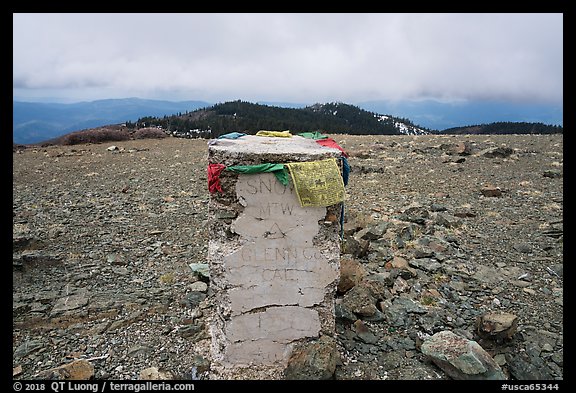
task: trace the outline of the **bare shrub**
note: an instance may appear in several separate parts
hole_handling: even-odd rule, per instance
[[[123,129],[121,130],[117,130],[105,128],[100,128],[98,129],[93,129],[74,132],[63,136],[61,142],[64,145],[70,145],[90,143],[100,143],[112,141],[123,141],[131,139],[128,131]]]
[[[133,137],[135,139],[161,138],[164,138],[168,136],[166,134],[162,129],[146,127],[148,128],[141,128],[134,132]]]

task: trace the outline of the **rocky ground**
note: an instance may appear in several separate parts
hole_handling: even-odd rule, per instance
[[[339,359],[332,378],[387,380],[459,378],[430,357],[423,344],[438,332],[448,331],[479,344],[509,379],[563,380],[563,135],[457,136],[338,136],[333,137],[350,155],[351,171],[345,206],[345,234],[342,246],[342,274],[336,308]],[[207,140],[167,138],[101,144],[15,149],[13,158],[13,379],[84,378],[125,380],[142,378],[215,379],[210,370],[209,338],[203,322],[209,303],[209,279],[189,268],[191,263],[206,263],[208,237],[206,221],[209,197],[206,175]],[[506,313],[507,323],[492,329],[481,323],[495,313]]]

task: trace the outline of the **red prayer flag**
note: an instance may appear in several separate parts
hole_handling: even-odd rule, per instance
[[[221,164],[209,164],[207,170],[208,184],[208,188],[210,193],[215,193],[216,191],[223,192],[221,186],[219,177],[221,173],[226,167],[225,165]]]
[[[338,149],[343,152],[342,153],[344,157],[348,158],[348,154],[344,151],[344,149],[337,144],[332,138],[326,138],[324,139],[320,139],[316,140],[317,143],[326,147],[334,148]]]

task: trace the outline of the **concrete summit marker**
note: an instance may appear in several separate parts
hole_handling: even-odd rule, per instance
[[[302,207],[292,180],[286,187],[271,173],[240,174],[222,171],[220,178],[223,192],[212,194],[209,210],[212,237],[209,243],[209,262],[214,311],[209,320],[213,359],[222,376],[228,378],[241,367],[249,367],[253,377],[258,377],[258,370],[262,370],[261,378],[270,378],[269,370],[284,371],[295,347],[312,343],[322,337],[335,335],[334,296],[339,276],[339,220],[327,220],[327,216],[340,218],[341,204]],[[213,141],[209,147],[209,163],[228,166],[317,161],[340,157],[340,150],[319,146],[314,141],[299,137],[284,138],[245,136],[237,140]]]

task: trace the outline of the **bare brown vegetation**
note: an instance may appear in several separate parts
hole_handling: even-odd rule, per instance
[[[154,128],[141,128],[134,132],[133,137],[133,139],[138,139],[159,138],[163,138],[167,137],[167,135],[162,129]]]
[[[127,130],[121,129],[119,130],[107,128],[96,128],[98,129],[93,129],[74,132],[67,134],[60,138],[58,144],[67,145],[72,145],[88,143],[99,143],[111,141],[123,141],[131,139],[131,135]]]
[[[111,125],[108,126],[77,131],[43,142],[40,146],[45,147],[53,145],[65,145],[94,144],[141,139],[159,139],[167,137],[167,134],[161,129],[148,127],[135,130],[131,130],[123,125]],[[27,146],[21,145],[20,150]],[[19,148],[15,145],[14,150]]]

